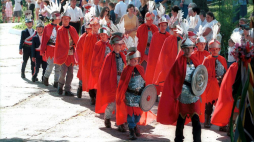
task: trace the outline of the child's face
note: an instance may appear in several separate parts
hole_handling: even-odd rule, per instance
[[[190,57],[192,52],[193,52],[193,47],[192,46],[183,48],[182,49],[184,53],[185,58],[186,57]]]
[[[42,33],[44,28],[42,27],[37,27],[36,30],[38,33]]]
[[[100,37],[102,41],[106,42],[108,39],[108,35],[105,33],[100,33]]]
[[[228,44],[231,48],[232,47],[235,45],[232,41],[229,41]]]
[[[116,53],[119,53],[121,50],[122,44],[113,44],[113,48]]]
[[[197,43],[196,45],[198,49],[198,51],[204,51],[206,44],[207,43],[201,42]]]
[[[132,58],[130,61],[130,66],[134,66],[138,65],[139,61],[139,57],[135,58]]]
[[[91,33],[92,32],[92,28],[86,28],[87,33]]]
[[[221,49],[222,48],[209,48],[210,53],[211,51],[212,56],[218,56]]]
[[[33,26],[33,22],[30,22],[25,24],[28,28],[32,28]]]

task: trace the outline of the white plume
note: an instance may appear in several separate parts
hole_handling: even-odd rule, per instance
[[[240,32],[234,32],[232,33],[230,38],[232,39],[235,44],[237,43],[241,44],[241,36]]]
[[[121,22],[116,25],[115,26],[111,20],[111,24],[110,27],[114,33],[115,32],[125,33],[124,22],[124,20],[121,21]]]
[[[164,15],[165,11],[165,9],[161,3],[160,4],[159,9],[157,9],[158,15],[160,17],[162,17]]]
[[[177,30],[175,30],[176,32],[184,36],[182,37],[185,39],[189,38],[188,37],[188,33],[189,25],[187,20],[185,19],[180,23],[180,27],[179,25],[175,26],[177,27]]]
[[[195,28],[197,24],[195,20],[195,17],[191,16],[190,15],[189,28],[193,28],[194,29]]]
[[[135,36],[134,41],[134,47],[137,47],[138,43],[138,38],[139,37]]]
[[[89,11],[90,14],[94,17],[96,15],[95,12],[95,7],[91,7]]]
[[[134,44],[133,38],[130,36],[128,38],[124,38],[124,42],[125,42],[127,48],[129,49],[131,47],[135,47]]]
[[[148,10],[151,14],[153,12],[154,6],[154,4],[155,6],[154,1],[148,1],[148,7],[149,5]]]
[[[212,38],[212,39],[216,39],[217,37],[217,35],[219,27],[217,24],[214,24],[212,28],[213,33]]]
[[[66,3],[63,7],[64,11],[63,13],[65,13],[66,12],[69,5],[69,1],[66,1]]]
[[[181,11],[183,10],[179,10],[177,16],[178,22],[181,23],[183,18],[184,12]]]
[[[202,28],[203,28],[201,24],[199,27],[199,31],[197,33],[198,38],[199,37],[203,35],[203,31]]]

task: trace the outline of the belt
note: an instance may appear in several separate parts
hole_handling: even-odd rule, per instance
[[[24,47],[32,47],[32,45],[23,44]]]
[[[141,95],[141,92],[140,91],[132,90],[128,88],[127,87],[127,92],[137,95]]]
[[[123,72],[117,72],[117,75],[121,76],[121,73]]]
[[[72,21],[69,23],[79,23],[81,21]]]

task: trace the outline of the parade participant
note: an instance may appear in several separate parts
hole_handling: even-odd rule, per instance
[[[105,25],[107,25],[107,22],[104,17],[104,19],[101,19],[100,22],[101,28],[99,28],[98,33],[100,37],[100,41],[96,42],[93,49],[91,63],[89,80],[88,89],[90,90],[94,90],[92,91],[97,92],[97,88],[99,75],[103,64],[104,60],[108,53],[110,53],[113,49],[108,41],[109,35],[110,37],[109,28]],[[94,97],[96,98],[96,93]]]
[[[158,31],[158,30],[157,26],[153,24],[153,23],[155,16],[152,12],[153,12],[154,6],[154,2],[150,1],[149,2],[149,12],[146,13],[145,18],[145,23],[139,26],[137,30],[137,36],[139,40],[140,38],[137,48],[140,51],[141,55],[141,64],[144,68],[146,72],[147,61],[148,53],[149,53],[149,49],[151,41],[152,38],[154,33]]]
[[[85,91],[89,92],[89,95],[91,99],[91,105],[95,105],[96,92],[97,91],[93,89],[89,90],[88,85],[89,87],[89,78],[91,69],[91,65],[93,52],[94,47],[96,42],[99,41],[98,29],[100,28],[98,17],[95,17],[95,11],[94,7],[91,7],[90,10],[89,14],[91,17],[90,24],[92,28],[92,32],[87,35],[85,39],[83,51],[82,56],[82,90]]]
[[[92,6],[88,4],[83,6],[86,10],[85,19],[85,29],[83,29],[84,33],[81,32],[82,34],[79,39],[77,43],[77,48],[76,48],[78,60],[78,64],[79,68],[78,71],[77,76],[79,79],[79,86],[77,90],[77,97],[80,98],[82,97],[82,66],[83,60],[82,62],[83,57],[82,56],[84,45],[85,40],[87,35],[90,33],[92,33],[92,29],[90,24],[91,16],[90,17],[89,13],[90,15],[89,10],[91,7]]]
[[[61,6],[56,3],[51,2],[50,8],[46,7],[45,8],[51,16],[52,23],[49,24],[45,26],[43,33],[41,45],[40,55],[45,56],[48,64],[46,70],[46,71],[43,77],[43,84],[46,86],[50,85],[49,84],[48,79],[49,81],[49,77],[52,72],[52,71],[55,66],[54,75],[54,82],[53,87],[56,88],[58,87],[58,82],[60,70],[60,65],[56,64],[54,64],[54,59],[55,45],[57,34],[57,33],[59,26],[58,24],[61,22],[61,13],[60,15]]]
[[[188,31],[186,29],[184,32],[186,36],[181,45],[181,50],[183,51],[183,55],[179,55],[176,60],[169,72],[166,78],[160,102],[159,103],[157,117],[157,121],[162,124],[169,125],[173,125],[177,122],[174,142],[183,142],[184,138],[183,134],[184,124],[190,120],[185,120],[191,118],[193,129],[192,133],[194,142],[201,142],[201,127],[199,118],[200,112],[200,105],[199,96],[195,96],[190,86],[189,85],[192,79],[192,75],[194,71],[198,65],[198,60],[193,56],[191,54],[195,45],[189,38],[187,38]]]
[[[173,32],[173,34],[166,38],[164,42],[161,50],[159,56],[154,73],[153,83],[158,84],[164,81],[165,81],[166,76],[171,68],[176,58],[178,53],[180,50],[181,39],[176,31],[177,27],[176,27],[181,19],[182,12],[180,11],[179,10],[177,17],[181,17],[177,19],[179,19],[179,21],[177,21],[173,24],[170,27]],[[165,17],[161,18],[162,21],[167,22],[166,20],[163,20],[164,18]],[[164,22],[159,22],[162,23]]]
[[[206,128],[210,128],[211,126],[210,121],[211,115],[213,111],[213,106],[217,100],[218,98],[220,86],[222,80],[225,73],[227,69],[227,62],[225,58],[219,55],[219,52],[221,48],[220,42],[217,39],[216,41],[217,36],[218,26],[216,23],[212,28],[212,30],[213,34],[212,39],[209,43],[208,47],[211,54],[204,60],[203,65],[206,66],[208,73],[208,82],[206,90],[203,95],[205,95],[201,98],[204,98],[206,103],[205,110],[205,120],[204,127]],[[224,128],[220,127],[221,132],[222,131],[225,131]]]
[[[47,65],[47,62],[44,61],[42,56],[40,54],[41,44],[43,31],[44,27],[44,23],[42,21],[38,21],[36,27],[37,35],[32,38],[32,49],[31,47],[32,53],[31,51],[32,57],[32,61],[35,62],[35,67],[36,65],[35,69],[36,67],[35,73],[32,78],[33,83],[34,82],[39,79],[37,79],[37,74],[38,76],[40,66],[42,65],[43,72],[42,75],[42,80],[43,82],[43,77],[45,73]]]
[[[61,65],[60,74],[58,82],[58,89],[57,91],[59,95],[62,95],[63,91],[63,87],[65,84],[65,95],[68,96],[74,96],[74,94],[70,91],[71,89],[71,84],[73,77],[73,68],[76,63],[76,60],[74,56],[75,50],[79,36],[78,35],[75,28],[69,25],[70,19],[71,19],[70,15],[66,10],[68,5],[68,1],[64,7],[64,11],[62,15],[61,14],[62,20],[62,26],[58,28],[57,34],[55,48],[54,59],[54,63],[60,65]]]
[[[126,121],[128,124],[130,136],[128,137],[132,140],[134,140],[138,138],[135,136],[140,136],[140,131],[137,125],[138,122],[141,125],[145,125],[157,117],[150,111],[146,112],[143,112],[139,106],[140,98],[141,93],[145,86],[144,74],[144,70],[142,66],[139,65],[140,52],[136,49],[137,43],[137,39],[133,46],[133,41],[131,37],[128,37],[127,47],[129,47],[127,57],[127,62],[128,64],[124,69],[121,75],[120,81],[118,86],[116,98],[116,121],[117,125],[120,125],[125,123]],[[136,101],[131,101],[134,100]]]
[[[25,78],[25,70],[28,59],[30,58],[31,62],[31,68],[32,76],[34,73],[35,64],[36,63],[32,62],[31,52],[32,38],[37,34],[32,27],[33,27],[33,20],[31,19],[32,15],[32,11],[31,10],[27,10],[26,12],[25,10],[25,23],[27,28],[21,32],[21,37],[19,47],[19,54],[22,55],[23,55],[23,61],[21,71],[21,78]]]
[[[231,35],[231,39],[236,43],[235,48],[232,54],[237,61],[230,66],[224,77],[222,81],[218,99],[213,115],[211,119],[211,123],[218,126],[224,126],[229,124],[228,135],[230,135],[232,141],[249,141],[253,140],[254,135],[253,130],[254,125],[252,119],[253,121],[253,96],[254,98],[253,91],[254,87],[253,80],[253,72],[250,65],[250,61],[254,56],[254,47],[250,44],[241,36],[239,32],[236,32]],[[232,127],[236,126],[236,129]],[[237,114],[238,118],[236,119]]]
[[[116,107],[115,101],[116,97],[116,92],[118,84],[120,80],[120,77],[124,67],[126,64],[126,59],[125,55],[121,52],[121,47],[124,43],[123,39],[124,37],[123,33],[117,32],[112,34],[112,36],[110,40],[110,44],[112,45],[114,50],[107,55],[104,61],[101,71],[98,83],[98,87],[97,94],[95,112],[98,113],[105,113],[104,116],[104,123],[107,128],[111,128],[111,123],[110,121],[113,111],[115,111]],[[125,125],[123,124],[118,126],[118,130],[122,132],[126,132]]]

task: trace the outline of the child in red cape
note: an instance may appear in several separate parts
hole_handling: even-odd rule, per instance
[[[98,83],[97,96],[96,101],[95,112],[98,113],[105,113],[104,117],[105,121],[104,123],[107,128],[111,128],[111,124],[110,120],[113,112],[116,108],[115,99],[116,101],[116,92],[118,84],[120,80],[120,77],[124,67],[126,64],[126,58],[124,54],[125,53],[120,52],[122,44],[124,44],[123,38],[124,36],[121,32],[116,32],[112,34],[112,36],[110,42],[112,45],[114,50],[107,55],[104,61],[99,78]],[[123,123],[121,126],[120,124],[118,130],[122,132],[126,132],[125,126]]]
[[[127,58],[128,64],[124,69],[121,75],[120,81],[118,86],[116,98],[116,121],[117,125],[120,125],[125,123],[126,121],[128,124],[130,136],[130,140],[134,140],[138,138],[135,136],[140,136],[140,132],[137,126],[137,122],[141,125],[145,125],[157,117],[150,111],[148,112],[143,112],[139,106],[140,96],[141,93],[145,86],[144,71],[143,67],[139,65],[138,66],[140,56],[140,52],[135,48],[137,47],[130,47],[128,50]]]

